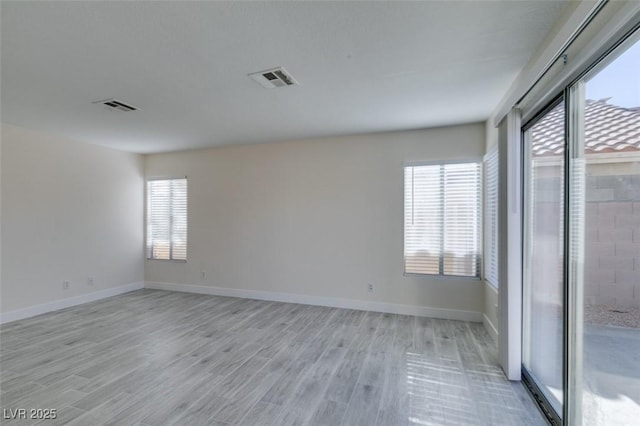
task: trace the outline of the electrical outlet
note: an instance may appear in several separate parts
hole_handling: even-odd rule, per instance
[[[374,287],[372,283],[368,283],[367,285],[367,289],[370,293],[374,292]]]
[[[87,281],[88,285],[90,285],[90,286],[94,285],[94,279],[93,277],[89,277]]]
[[[65,290],[69,289],[70,283],[68,280],[64,280],[62,283],[62,288]]]

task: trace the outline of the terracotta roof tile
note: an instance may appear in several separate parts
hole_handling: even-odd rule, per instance
[[[585,148],[587,154],[621,152],[640,151],[640,108],[629,109],[613,105],[607,103],[608,99],[594,101],[586,100],[585,121],[586,125],[585,134]],[[533,127],[533,156],[550,156],[562,153],[564,149],[564,136],[563,132],[564,110],[561,105],[554,109]]]

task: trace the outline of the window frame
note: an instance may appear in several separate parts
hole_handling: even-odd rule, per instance
[[[440,160],[414,161],[405,161],[402,166],[403,210],[402,220],[403,238],[403,276],[408,277],[418,277],[442,280],[456,280],[481,281],[483,278],[483,201],[484,197],[483,174],[483,157],[466,157],[468,158]],[[450,164],[477,164],[479,168],[478,173],[480,188],[478,206],[479,223],[478,230],[477,262],[476,275],[472,276],[445,274],[442,259],[442,251],[440,254],[440,274],[430,274],[415,272],[408,272],[406,268],[407,261],[405,248],[406,242],[406,222],[405,175],[407,167],[436,166],[444,166]]]
[[[187,263],[188,255],[188,219],[189,189],[188,176],[175,176],[173,177],[155,177],[145,179],[145,260],[152,261],[170,262]],[[170,256],[166,259],[153,257],[153,243],[149,244],[150,232],[150,225],[151,211],[149,185],[151,182],[164,181],[172,181],[175,180],[186,180],[186,202],[185,204],[187,228],[185,232],[186,244],[187,245],[185,257],[184,259],[177,259],[173,258],[173,232],[170,237]]]

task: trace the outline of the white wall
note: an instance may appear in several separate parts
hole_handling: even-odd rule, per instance
[[[509,380],[520,380],[521,369],[522,329],[522,234],[522,179],[521,124],[519,112],[514,108],[500,123],[498,135],[499,159],[499,218],[498,235],[500,256],[499,267],[499,299],[498,328],[500,332],[498,344],[500,364]]]
[[[482,157],[485,146],[484,124],[480,123],[445,128],[300,141],[226,147],[145,156],[147,178],[185,176],[189,177],[189,235],[187,263],[147,260],[145,270],[146,281],[297,294],[478,312],[484,309],[484,290],[482,281],[403,276],[403,163],[411,161]],[[366,283],[374,283],[375,293],[367,293]]]
[[[2,124],[1,143],[1,240],[2,252],[1,265],[0,310],[4,313],[63,300],[143,281],[144,272],[143,235],[143,201],[144,185],[142,156],[113,150],[55,137],[10,125]],[[62,280],[70,280],[70,288],[63,291]],[[95,285],[88,285],[88,276],[94,277]]]

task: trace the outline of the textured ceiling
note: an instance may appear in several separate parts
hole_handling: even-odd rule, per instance
[[[556,1],[300,2],[1,2],[1,117],[4,122],[128,151],[150,153],[238,143],[250,143],[429,127],[485,120],[529,57],[559,17],[565,3]],[[246,74],[282,65],[300,82],[299,86],[265,90]],[[90,102],[111,97],[141,108],[133,113],[112,112]]]

